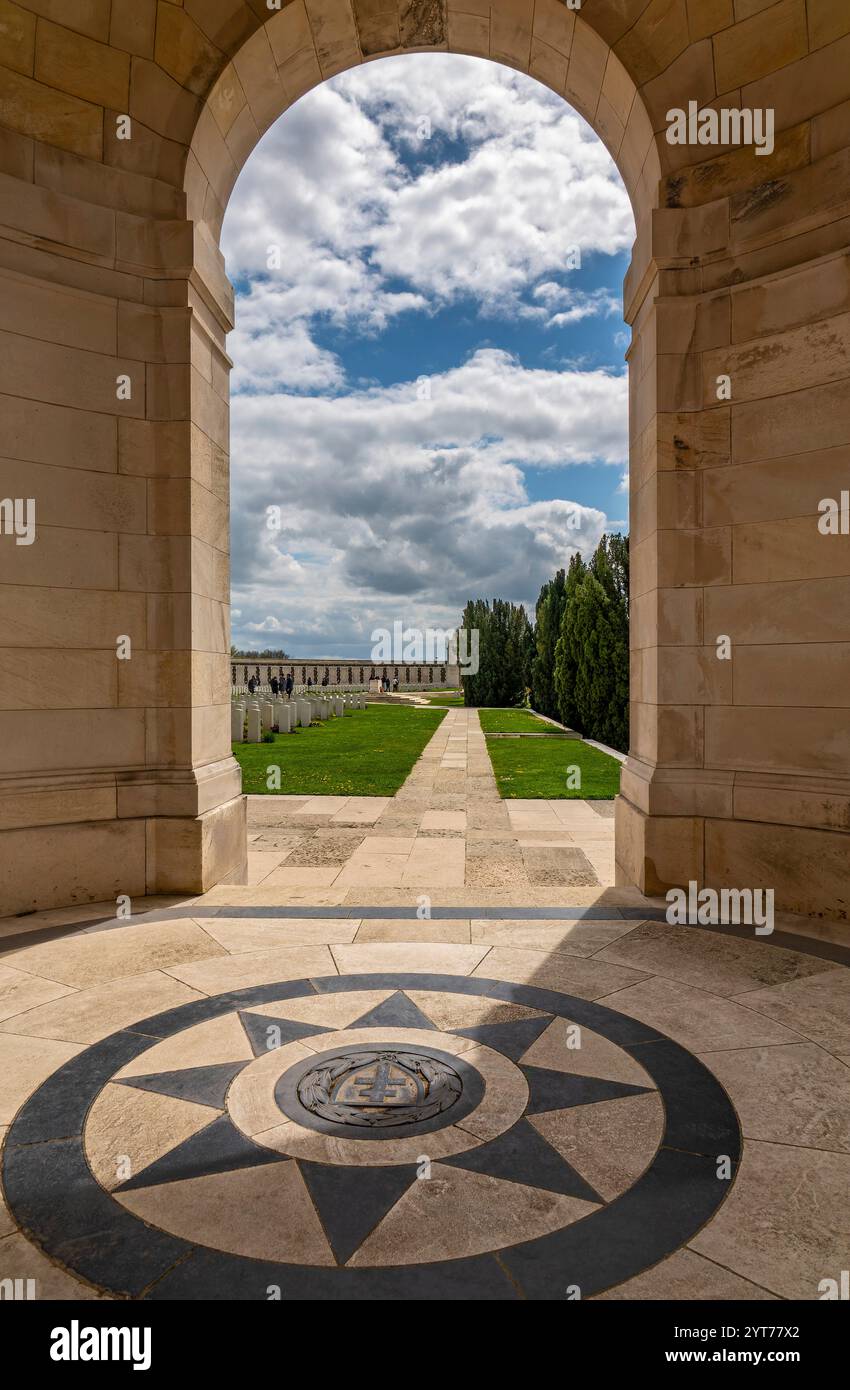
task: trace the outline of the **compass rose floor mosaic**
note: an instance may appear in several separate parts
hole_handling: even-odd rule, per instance
[[[798,938],[795,945],[756,942],[642,918],[611,893],[598,918],[436,914],[433,920],[266,915],[263,926],[279,943],[257,947],[258,907],[191,905],[6,951],[1,965],[0,1098],[4,1131],[0,1277],[34,1278],[43,1298],[223,1299],[415,1299],[816,1299],[819,1282],[846,1267],[850,1132],[850,990],[840,948]]]

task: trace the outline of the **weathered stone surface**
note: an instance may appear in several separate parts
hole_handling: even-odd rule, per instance
[[[103,113],[93,104],[62,93],[8,69],[0,68],[0,121],[14,130],[94,159],[100,158],[103,142]]]
[[[221,51],[204,33],[186,10],[171,5],[158,5],[155,54],[156,63],[179,83],[198,95],[205,95],[223,63]]]
[[[421,47],[443,45],[446,40],[446,27],[445,0],[400,0],[399,11],[399,37],[401,47]]]
[[[38,80],[60,91],[119,110],[125,110],[129,99],[130,60],[128,54],[74,34],[60,26],[44,21],[38,26],[35,59],[35,75]]]

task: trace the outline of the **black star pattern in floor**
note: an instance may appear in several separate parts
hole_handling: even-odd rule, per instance
[[[429,1188],[430,1244],[447,1256],[391,1266],[398,1281],[394,1297],[461,1297],[463,1266],[489,1297],[515,1297],[486,1263],[492,1253],[452,1254],[452,1234],[440,1235],[440,1191],[450,1200],[453,1182],[509,1185],[497,1189],[549,1204],[545,1233],[528,1241],[521,1229],[510,1242],[527,1296],[542,1297],[548,1280],[563,1286],[567,1272],[550,1266],[552,1250],[570,1249],[570,1282],[581,1285],[583,1298],[604,1286],[612,1267],[623,1267],[623,1279],[643,1268],[640,1244],[631,1237],[635,1222],[653,1226],[652,1248],[677,1249],[725,1197],[730,1183],[708,1182],[708,1163],[720,1151],[737,1161],[740,1139],[734,1113],[720,1085],[694,1056],[659,1033],[600,1005],[534,987],[462,977],[417,975],[336,977],[247,990],[178,1008],[85,1050],[62,1070],[83,1092],[90,1077],[88,1103],[71,1119],[51,1077],[25,1106],[11,1128],[5,1152],[8,1202],[26,1228],[48,1249],[57,1234],[49,1213],[52,1187],[95,1188],[125,1242],[150,1246],[150,1227],[120,1203],[126,1194],[162,1194],[166,1188],[276,1169],[305,1193],[341,1276],[339,1286],[326,1285],[334,1270],[286,1262],[273,1266],[296,1297],[360,1297],[383,1286],[384,1274],[369,1265],[344,1268],[387,1219],[421,1197],[422,1160],[432,1164],[438,1186]],[[362,1055],[415,1056],[412,1043],[437,1067],[450,1058],[483,1107],[488,1089],[478,1070],[493,1053],[527,1097],[518,1118],[507,1115],[499,1132],[476,1132],[477,1109],[440,1114],[431,1132],[407,1140],[404,1123],[375,1143],[361,1132],[333,1150],[304,1151],[304,1143],[336,1143],[302,1126],[281,1110],[271,1141],[244,1133],[226,1110],[234,1081],[258,1065],[271,1074],[278,1052],[281,1071],[322,1058],[326,1041],[356,1043],[362,1030],[371,1030]],[[109,1194],[57,1145],[49,1166],[27,1160],[26,1135],[38,1133],[40,1150],[56,1139],[83,1141],[87,1107],[113,1079],[124,1089],[208,1108],[211,1117],[123,1181]],[[578,1113],[656,1095],[663,1099],[666,1129],[637,1182],[615,1202],[605,1201],[589,1177],[536,1127],[543,1117],[569,1129]],[[567,1019],[613,1044],[644,1069],[647,1085],[568,1070],[522,1062],[556,1018]],[[152,1036],[172,1039],[207,1019],[227,1019],[226,1005],[242,1026],[252,1057],[114,1076],[152,1046]],[[111,1292],[140,1296],[123,1257],[93,1236],[61,1255],[79,1274]],[[484,1017],[487,1003],[520,1005],[527,1013],[510,1021],[439,1029],[422,1004],[429,993],[475,1001]],[[287,1016],[287,1002],[370,989],[386,996],[339,1030],[334,1024]],[[238,1288],[247,1289],[266,1262],[218,1250],[213,1263],[225,1262]],[[162,1276],[171,1278],[175,1245],[194,1261],[202,1258],[203,1230],[189,1244],[179,1235],[162,1245]],[[689,1152],[678,1155],[669,1137],[689,1139]],[[494,1249],[508,1253],[494,1215]],[[659,1183],[669,1198],[659,1214]],[[451,1037],[457,1040],[457,1058],[446,1050]],[[428,1032],[435,1038],[435,1048],[422,1047]],[[364,1079],[353,1070],[355,1096]],[[594,1232],[603,1217],[601,1248]],[[291,1282],[300,1268],[306,1282]],[[387,1043],[372,1043],[384,1030]]]

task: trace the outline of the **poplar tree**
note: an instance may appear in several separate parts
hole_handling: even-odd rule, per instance
[[[587,737],[594,738],[624,752],[628,750],[629,672],[628,539],[619,535],[605,535],[587,566],[577,554],[571,561],[566,580],[564,606],[555,660],[555,687],[560,721]]]
[[[559,639],[564,603],[565,581],[565,570],[559,569],[553,579],[542,586],[536,608],[536,620],[534,636],[535,653],[532,668],[532,705],[539,713],[557,718],[557,699],[554,680],[556,660],[556,646]]]
[[[476,674],[462,677],[465,705],[474,707],[513,706],[524,704],[530,679],[530,669],[533,644],[533,632],[524,607],[499,599],[492,601],[469,600],[464,610],[461,627],[479,631],[479,668]],[[473,650],[470,639],[466,650]]]
[[[578,592],[587,573],[587,568],[581,556],[577,552],[571,558],[565,582],[564,601],[556,649],[554,681],[557,707],[555,717],[567,726],[581,732],[579,711],[576,700],[576,680],[581,654],[575,627],[576,603]]]

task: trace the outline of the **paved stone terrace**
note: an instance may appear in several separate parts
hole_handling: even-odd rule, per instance
[[[452,711],[395,799],[252,798],[252,884],[223,885],[195,899],[135,902],[131,921],[117,924],[107,903],[0,922],[0,1277],[34,1278],[39,1298],[265,1299],[272,1283],[289,1299],[559,1299],[575,1284],[585,1299],[818,1299],[820,1282],[847,1267],[846,1197],[850,1176],[850,952],[836,945],[839,930],[761,940],[666,924],[636,891],[610,887],[611,819],[587,802],[499,802],[476,715]],[[420,1075],[440,1078],[440,1113],[373,1133],[356,1128],[362,1085],[389,1110]],[[342,1076],[327,1119],[327,1076]],[[416,917],[413,906],[426,893],[435,916]]]
[[[531,889],[553,889],[552,901],[573,887],[592,888],[614,884],[613,802],[506,800],[500,799],[476,710],[450,710],[395,797],[249,797],[249,884],[276,891],[283,901],[302,890],[333,890],[322,902],[362,902],[364,890],[435,889],[443,896],[452,890],[502,890],[526,900]]]
[[[406,919],[305,914],[281,919],[249,889],[234,890],[227,905],[207,896],[115,926],[114,921],[22,947],[9,932],[0,962],[0,1126],[5,1204],[0,1203],[0,1277],[33,1278],[40,1298],[264,1299],[271,1283],[293,1299],[563,1299],[570,1284],[600,1299],[817,1299],[819,1283],[846,1268],[850,1133],[850,972],[834,953],[814,954],[814,941],[789,948],[650,920]],[[451,1107],[424,1133],[347,1136],[291,1109],[294,1081],[355,1049],[358,1068],[377,1052],[448,1062],[465,1087],[454,1123]],[[729,1175],[718,1174],[718,1155],[730,1156]]]

